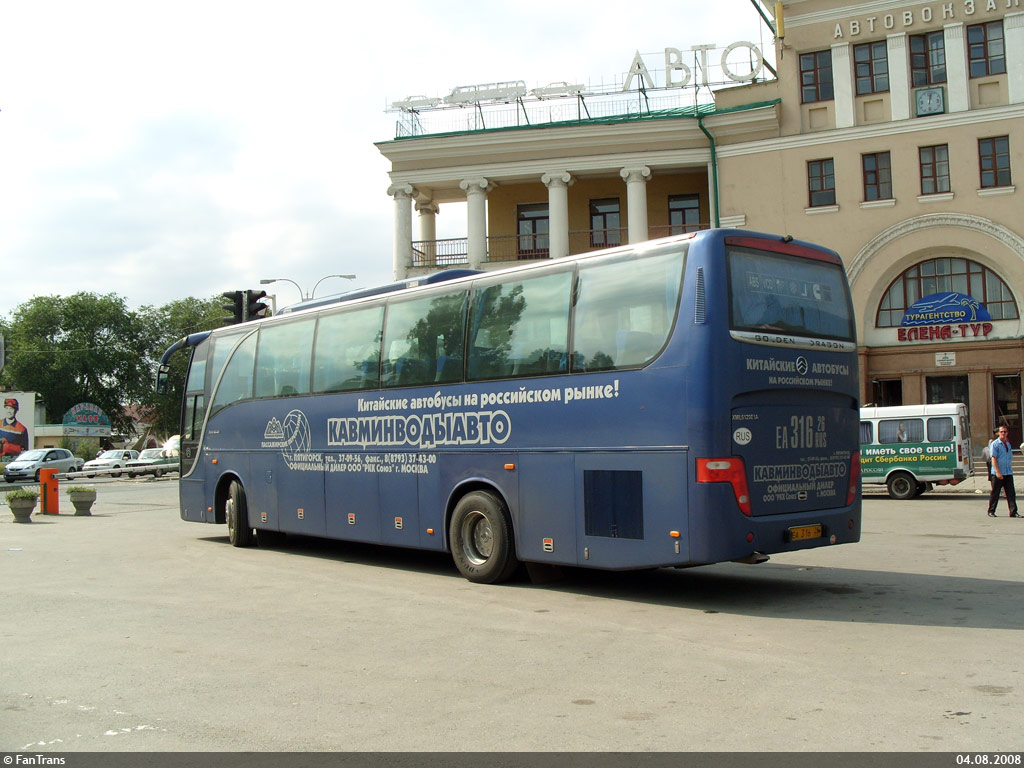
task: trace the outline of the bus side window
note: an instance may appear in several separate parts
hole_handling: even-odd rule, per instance
[[[211,416],[221,409],[235,402],[251,398],[253,394],[253,373],[257,334],[253,333],[238,346],[228,361],[212,401],[211,406]]]
[[[867,445],[873,443],[873,426],[871,422],[862,421],[860,424],[860,445]]]
[[[574,325],[573,370],[579,372],[641,366],[650,361],[665,344],[673,323],[681,285],[683,251],[653,256],[625,259],[582,266],[579,272],[579,289]]]
[[[257,347],[256,364],[255,398],[307,394],[310,390],[310,366],[315,318],[307,318],[299,321],[280,322],[262,326]]]
[[[928,436],[928,441],[933,442],[947,442],[953,439],[953,422],[951,418],[947,417],[939,417],[937,418],[929,418],[927,422]]]
[[[379,385],[380,349],[384,306],[378,305],[353,311],[323,315],[319,318],[314,353],[313,391],[318,393],[372,389]]]
[[[468,291],[463,291],[411,300],[396,300],[389,304],[385,322],[382,369],[383,385],[388,387],[448,383],[462,380],[463,352]]]
[[[561,372],[566,369],[570,295],[572,272],[564,271],[557,274],[477,288],[474,293],[470,317],[468,380],[476,380],[536,375]]]

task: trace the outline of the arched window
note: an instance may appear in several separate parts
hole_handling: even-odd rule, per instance
[[[921,262],[911,267],[895,279],[884,295],[879,305],[875,327],[899,327],[905,311],[922,297],[941,292],[956,292],[969,295],[984,304],[993,320],[1019,318],[1017,304],[1009,288],[995,272],[976,262],[964,258],[942,257]]]

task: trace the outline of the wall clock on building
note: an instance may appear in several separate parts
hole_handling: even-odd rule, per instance
[[[915,91],[916,116],[923,116],[937,114],[941,114],[945,112],[944,90],[940,85],[935,87],[922,88]]]

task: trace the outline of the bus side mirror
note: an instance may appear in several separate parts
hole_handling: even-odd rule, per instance
[[[157,394],[167,394],[169,386],[168,382],[169,374],[169,366],[161,365],[158,369],[156,377],[155,387]]]

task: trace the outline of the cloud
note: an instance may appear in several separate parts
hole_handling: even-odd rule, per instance
[[[513,7],[456,0],[423,3],[354,5],[318,0],[294,0],[288,3],[243,3],[238,0],[183,0],[170,6],[124,0],[56,0],[50,3],[19,3],[5,10],[4,43],[0,50],[0,260],[8,274],[0,316],[33,296],[84,290],[119,293],[133,306],[160,305],[185,296],[203,297],[258,284],[260,277],[289,277],[308,291],[324,274],[357,273],[359,287],[391,280],[393,200],[386,195],[388,166],[373,144],[394,137],[395,115],[384,113],[389,102],[415,94],[442,95],[460,85],[522,78],[529,88],[558,80],[589,83],[622,76],[636,51],[651,52],[709,42],[722,44],[749,36],[761,23],[747,0],[681,3],[656,0],[634,9],[611,3],[524,0]],[[438,222],[440,237],[464,228],[464,213],[455,205],[445,208]],[[285,284],[273,287],[290,303],[299,293]],[[317,293],[354,287],[331,279]]]

